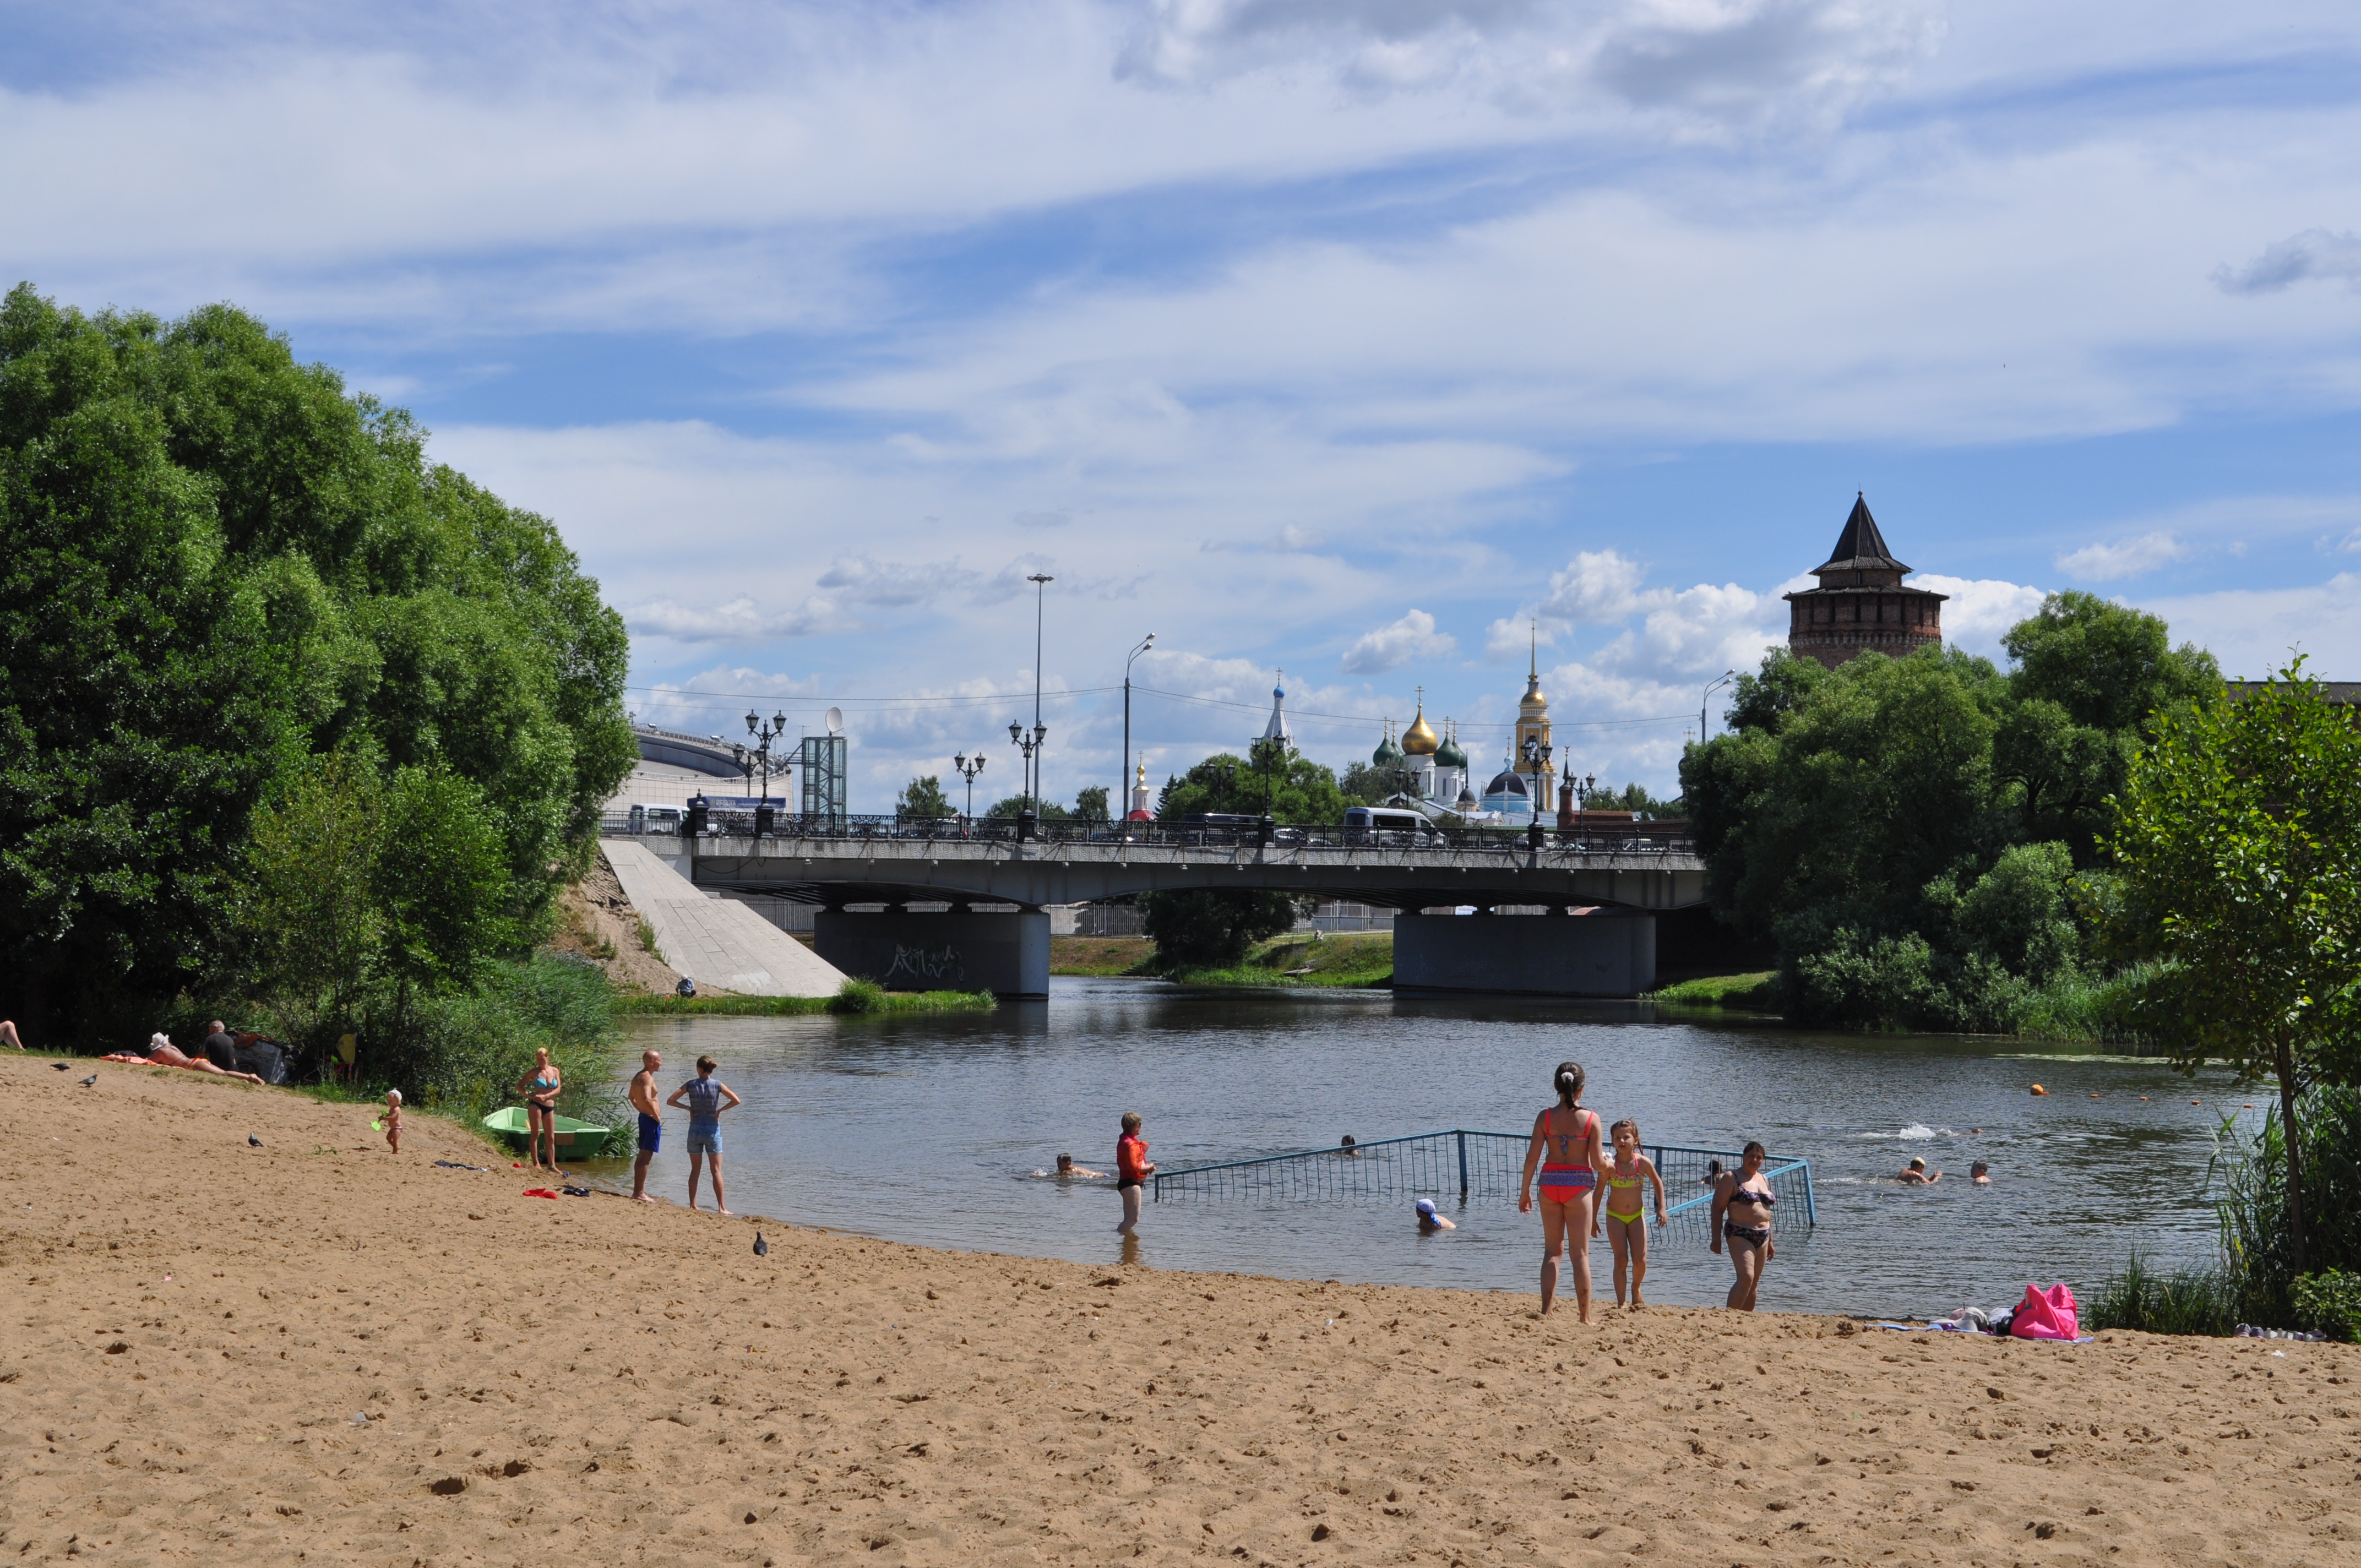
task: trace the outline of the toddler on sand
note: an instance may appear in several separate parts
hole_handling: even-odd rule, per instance
[[[387,1140],[392,1153],[399,1154],[401,1127],[402,1097],[399,1090],[390,1090],[387,1094],[383,1124]]]

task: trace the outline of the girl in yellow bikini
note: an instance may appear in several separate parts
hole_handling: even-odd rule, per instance
[[[1624,1305],[1627,1269],[1630,1277],[1630,1304],[1635,1308],[1644,1306],[1642,1291],[1647,1263],[1643,1181],[1653,1185],[1657,1225],[1668,1224],[1664,1184],[1654,1164],[1640,1151],[1641,1135],[1635,1120],[1624,1117],[1609,1128],[1614,1146],[1613,1165],[1608,1174],[1603,1220],[1614,1254],[1614,1283],[1618,1306]]]

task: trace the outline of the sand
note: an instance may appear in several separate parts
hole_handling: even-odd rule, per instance
[[[1675,1310],[1537,1321],[1534,1297],[1309,1284],[938,1252],[763,1223],[732,1222],[609,1198],[528,1200],[526,1172],[438,1170],[434,1157],[489,1163],[466,1132],[417,1115],[397,1159],[355,1108],[147,1068],[73,1066],[0,1060],[12,1131],[0,1190],[8,1331],[0,1340],[0,1563],[2283,1563],[2360,1562],[2361,1347],[2109,1337],[2078,1348],[1853,1329],[1838,1319]],[[686,1161],[666,1154],[656,1168],[676,1195]]]

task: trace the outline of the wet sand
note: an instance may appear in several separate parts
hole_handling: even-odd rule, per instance
[[[530,1172],[441,1170],[433,1159],[495,1163],[464,1131],[414,1113],[399,1158],[368,1128],[371,1112],[159,1069],[74,1063],[11,1056],[0,1065],[13,1129],[0,1190],[9,1332],[0,1342],[0,1563],[2282,1563],[2361,1561],[2361,1347],[2108,1337],[2079,1348],[1860,1329],[1837,1319],[1654,1309],[1585,1326],[1526,1296],[1319,1285],[933,1251],[775,1224],[728,1221],[609,1198],[529,1200]],[[667,1152],[655,1168],[667,1197],[683,1190],[686,1157]]]

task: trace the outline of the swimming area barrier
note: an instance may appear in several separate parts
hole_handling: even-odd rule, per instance
[[[1528,1135],[1456,1129],[1158,1171],[1149,1178],[1155,1201],[1197,1199],[1276,1202],[1370,1200],[1397,1201],[1456,1195],[1462,1201],[1516,1201],[1529,1142]],[[1672,1219],[1708,1217],[1714,1194],[1706,1180],[1712,1160],[1734,1171],[1742,1158],[1736,1151],[1652,1144],[1642,1146],[1664,1181],[1667,1212]],[[1787,1216],[1799,1214],[1806,1226],[1816,1225],[1816,1204],[1809,1161],[1767,1157],[1763,1170]],[[1649,1193],[1645,1208],[1653,1218],[1653,1195]]]

